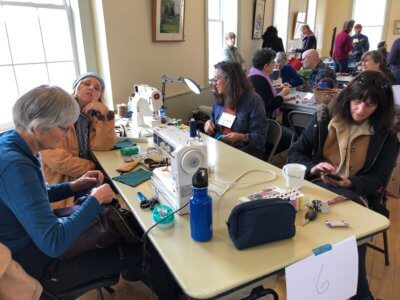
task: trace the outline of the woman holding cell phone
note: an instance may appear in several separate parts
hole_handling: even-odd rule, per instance
[[[360,74],[343,90],[331,102],[329,107],[321,107],[295,144],[290,148],[288,160],[292,163],[300,163],[306,166],[306,176],[315,183],[338,194],[346,197],[363,205],[366,201],[370,207],[374,205],[374,200],[378,189],[383,186],[390,175],[390,171],[395,160],[397,145],[397,140],[394,128],[395,122],[395,114],[393,94],[390,82],[380,71],[365,71]],[[365,260],[366,246],[362,244],[359,248],[359,278],[356,299],[373,299],[369,289],[365,271]]]

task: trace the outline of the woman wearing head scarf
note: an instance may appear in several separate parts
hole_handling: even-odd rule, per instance
[[[44,150],[40,153],[42,160],[45,177],[48,183],[53,184],[74,180],[87,172],[87,171],[96,169],[96,165],[91,154],[91,150],[108,150],[112,149],[115,143],[115,139],[114,124],[115,126],[114,114],[102,101],[102,97],[105,87],[103,79],[97,74],[92,72],[83,74],[76,78],[73,84],[73,96],[79,105],[80,113],[78,120],[68,128],[65,128],[66,134],[64,138],[58,143],[55,149]],[[53,204],[53,208],[70,206],[73,201],[72,197]]]

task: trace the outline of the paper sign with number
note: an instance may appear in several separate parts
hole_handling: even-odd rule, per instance
[[[355,237],[353,236],[332,246],[332,250],[323,253],[318,255],[313,255],[294,264],[286,268],[286,274],[287,300],[300,299],[306,299],[310,300],[317,299],[347,299],[356,294],[358,271],[358,260],[357,243]]]

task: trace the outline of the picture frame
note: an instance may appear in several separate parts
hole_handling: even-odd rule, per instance
[[[394,32],[392,33],[396,34],[400,34],[400,20],[395,20],[394,23]]]
[[[153,0],[152,28],[152,42],[180,42],[184,41],[184,24],[185,4],[185,0]]]
[[[266,0],[255,0],[254,5],[253,23],[252,34],[252,39],[260,39],[262,38],[263,30],[264,14],[265,10]]]

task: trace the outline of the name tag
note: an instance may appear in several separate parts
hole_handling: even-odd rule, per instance
[[[221,116],[219,120],[218,119],[218,124],[225,127],[230,128],[231,128],[234,121],[236,117],[235,115],[229,114],[225,112],[221,115]]]

